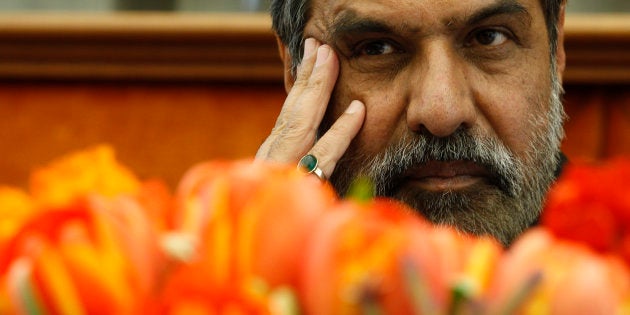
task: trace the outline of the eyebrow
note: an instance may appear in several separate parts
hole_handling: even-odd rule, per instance
[[[484,20],[494,16],[506,14],[513,15],[521,15],[527,18],[527,23],[531,22],[531,16],[528,10],[522,4],[515,0],[502,0],[490,6],[484,8],[467,18],[464,24],[468,25],[472,25],[477,24]]]
[[[363,16],[353,9],[347,9],[340,14],[334,21],[329,30],[329,38],[332,40],[347,36],[354,34],[377,33],[392,33],[396,30],[404,31],[406,33],[414,33],[419,31],[417,28],[409,29],[405,23],[395,26],[389,23],[370,17]],[[525,18],[526,25],[531,23],[531,16],[528,10],[520,3],[516,0],[501,0],[491,5],[485,7],[462,19],[454,19],[449,22],[449,25],[457,24],[459,25],[472,26],[492,17],[505,14],[514,15],[520,15]]]
[[[371,17],[364,17],[362,16],[354,10],[348,9],[341,13],[335,20],[329,29],[329,37],[332,39],[337,39],[341,37],[354,34],[369,33],[390,33],[394,31],[393,27],[384,22],[378,20]]]

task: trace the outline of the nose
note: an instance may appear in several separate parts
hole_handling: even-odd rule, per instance
[[[423,54],[410,81],[411,87],[410,97],[407,109],[407,124],[412,131],[422,133],[429,133],[437,137],[446,137],[452,134],[457,130],[463,128],[471,128],[476,118],[476,109],[472,91],[466,73],[465,62],[448,43],[436,41],[425,47]]]

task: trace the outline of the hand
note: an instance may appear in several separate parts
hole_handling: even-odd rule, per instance
[[[318,140],[316,139],[318,127],[323,118],[339,73],[339,63],[336,53],[327,45],[322,45],[313,38],[305,40],[304,56],[297,73],[296,81],[290,91],[272,131],[257,152],[256,159],[284,163],[297,163],[300,158],[306,154],[313,154],[319,160],[319,168],[323,171],[325,178],[330,178],[337,162],[347,149],[351,141],[358,133],[364,121],[366,109],[363,103],[356,100],[350,103],[346,110],[323,136]]]

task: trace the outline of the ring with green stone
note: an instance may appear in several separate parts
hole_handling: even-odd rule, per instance
[[[307,174],[313,174],[319,178],[320,180],[325,181],[326,179],[324,175],[322,170],[318,166],[318,160],[315,156],[311,154],[307,154],[301,158],[298,164],[298,170],[299,170]]]

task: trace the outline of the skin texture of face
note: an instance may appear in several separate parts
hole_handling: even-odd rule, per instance
[[[339,76],[320,131],[325,132],[353,100],[360,100],[366,105],[366,116],[361,130],[337,165],[330,180],[340,193],[345,192],[352,179],[362,175],[369,177],[376,183],[377,194],[398,198],[410,204],[434,222],[452,225],[476,234],[492,234],[506,245],[538,217],[545,192],[553,180],[553,172],[557,165],[563,113],[559,101],[559,72],[564,67],[552,59],[543,13],[538,0],[313,0],[310,18],[305,29],[305,38],[312,37],[331,46],[339,57]]]

